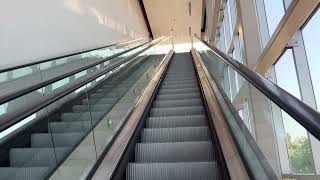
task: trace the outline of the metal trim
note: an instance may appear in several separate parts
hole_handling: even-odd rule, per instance
[[[203,96],[209,109],[209,113],[212,118],[213,123],[223,154],[229,173],[231,179],[237,179],[248,180],[251,178],[247,172],[245,164],[243,164],[242,158],[231,132],[226,122],[225,117],[221,108],[219,105],[217,98],[210,84],[212,80],[208,79],[208,73],[206,71],[200,56],[194,48],[191,51],[196,70],[198,75],[199,81],[203,90]]]

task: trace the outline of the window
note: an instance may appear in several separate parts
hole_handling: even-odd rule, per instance
[[[273,33],[277,27],[280,21],[284,14],[284,7],[283,0],[264,0],[266,16],[267,20],[269,34],[271,37]]]
[[[308,136],[307,131],[296,121],[290,116],[286,112],[282,111],[282,116],[286,138],[289,158],[292,174],[313,174],[314,172],[313,158],[311,152],[311,147]],[[292,50],[287,50],[275,65],[275,69],[277,81],[277,84],[285,90],[293,95],[298,98],[301,99],[300,91],[294,61],[293,54]]]
[[[236,13],[235,0],[228,0],[227,2],[228,10],[229,17],[230,31],[232,35],[233,32],[235,27],[237,16],[236,18]]]
[[[320,54],[318,45],[320,41],[319,28],[320,30],[320,11],[318,10],[310,20],[306,26],[302,29],[302,31],[305,47],[306,52],[311,76],[316,102],[318,110],[320,109]]]

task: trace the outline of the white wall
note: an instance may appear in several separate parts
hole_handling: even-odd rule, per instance
[[[111,44],[115,42],[124,41],[148,36],[148,32],[143,17],[139,4],[137,0],[0,0],[0,69],[26,63],[86,50]]]

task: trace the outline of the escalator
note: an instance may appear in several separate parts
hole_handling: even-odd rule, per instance
[[[320,125],[320,114],[277,86],[252,71],[197,37],[199,41],[188,53],[175,53],[156,44],[169,40],[168,38],[162,38],[129,50],[108,60],[99,59],[96,63],[76,69],[49,80],[21,90],[17,89],[18,95],[11,93],[8,97],[0,98],[4,103],[0,105],[1,110],[6,109],[5,113],[0,114],[0,179],[27,180],[40,180],[45,179],[56,180],[99,179],[118,180],[187,180],[195,179],[204,180],[257,179],[261,180],[278,179],[283,176],[277,171],[277,151],[273,151],[274,136],[268,136],[273,129],[268,122],[270,105],[288,113],[295,120],[306,128],[310,133],[319,139]],[[248,114],[244,113],[248,101],[257,105],[255,111],[260,119],[248,120]],[[259,129],[253,133],[249,123],[254,123]],[[13,111],[9,107],[16,107]]]
[[[40,120],[27,129],[12,137],[6,144],[2,144],[2,167],[0,167],[0,179],[42,179],[62,161],[66,158],[89,132],[112,108],[134,84],[150,66],[155,66],[159,63],[158,58],[152,57],[144,58],[129,66],[127,70],[120,72],[109,80],[100,83],[88,92],[90,99],[85,96],[81,96],[69,101],[54,112],[50,114],[50,121]],[[119,128],[120,122],[112,121],[108,131],[96,132],[97,136],[102,133],[107,137],[112,137],[115,129]],[[19,141],[13,149],[12,144]],[[91,111],[88,110],[89,105]],[[7,157],[6,161],[3,157]],[[6,147],[12,147],[7,149]]]
[[[135,145],[135,155],[134,162],[130,162],[127,167],[126,178],[128,180],[156,179],[177,180],[187,180],[192,179],[211,180],[226,179],[220,177],[219,166],[217,159],[217,144],[213,144],[212,137],[212,129],[210,128],[205,106],[203,102],[201,93],[190,53],[182,53],[174,55],[164,76],[151,108],[149,117],[146,120],[146,126],[141,132],[141,142]]]

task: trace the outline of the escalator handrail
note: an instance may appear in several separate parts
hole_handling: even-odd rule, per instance
[[[194,37],[204,44],[218,56],[226,63],[230,66],[255,87],[259,90],[272,101],[276,104],[293,118],[305,128],[313,135],[320,141],[320,113],[306,104],[302,101],[281,88],[272,82],[268,80],[259,74],[251,70],[241,63],[229,56],[224,53],[217,48],[203,40],[196,35]]]
[[[34,102],[15,111],[4,115],[0,118],[0,132],[4,130],[26,118],[40,110],[45,107],[53,103],[67,95],[72,92],[84,86],[94,80],[102,76],[108,72],[128,62],[133,59],[138,55],[149,49],[155,45],[161,42],[166,40],[168,38],[159,38],[157,39],[152,41],[151,45],[131,55],[123,60],[119,62],[117,62],[108,67],[104,70],[102,70],[91,76],[83,78],[82,80],[78,82],[74,82],[74,85],[64,87],[48,95],[36,102]]]
[[[63,79],[78,73],[85,70],[93,67],[100,64],[105,62],[122,55],[128,52],[143,46],[152,42],[148,42],[144,43],[135,47],[124,51],[113,55],[106,58],[102,58],[102,59],[98,61],[93,63],[74,70],[58,76],[47,80],[28,87],[23,88],[16,91],[13,91],[9,93],[2,96],[2,98],[0,95],[0,104],[3,104],[7,102],[20,97],[27,94],[37,90],[41,88]]]
[[[141,38],[137,39],[128,41],[121,42],[108,45],[95,48],[89,49],[84,51],[78,52],[73,53],[61,56],[59,56],[52,58],[42,60],[33,62],[20,65],[17,65],[13,67],[11,67],[0,69],[0,73],[2,73],[18,69],[23,68],[34,65],[43,63],[60,59],[64,58],[81,54],[96,50],[103,49],[110,47],[119,45],[123,44],[140,40],[144,39],[145,38]]]

